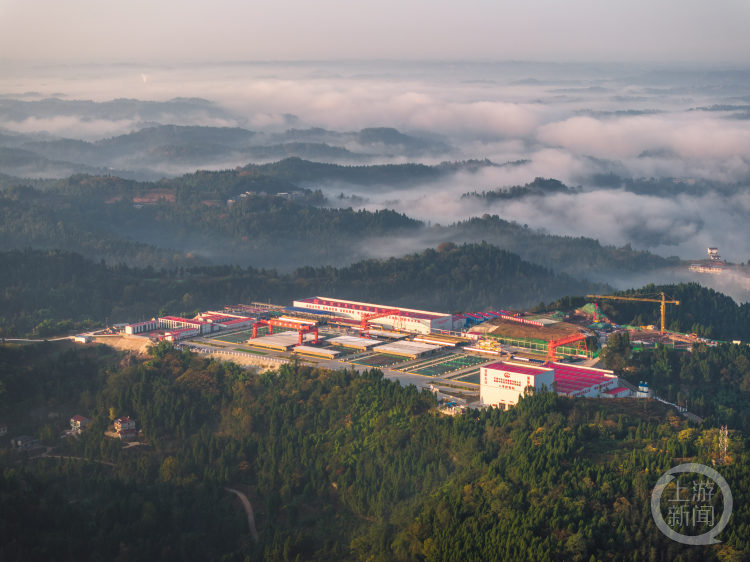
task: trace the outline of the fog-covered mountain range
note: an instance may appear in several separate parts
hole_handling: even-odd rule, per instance
[[[3,185],[36,185],[77,174],[134,180],[196,185],[195,177],[225,182],[227,176],[192,176],[196,170],[233,172],[233,190],[204,196],[223,205],[248,190],[236,178],[256,178],[249,191],[317,193],[313,206],[370,211],[392,209],[423,224],[418,234],[371,233],[349,240],[348,248],[362,248],[360,257],[398,255],[445,241],[478,241],[493,237],[474,227],[470,236],[463,227],[486,215],[538,234],[600,241],[603,247],[643,249],[660,258],[701,259],[709,246],[717,246],[729,261],[739,264],[750,260],[750,242],[745,234],[750,208],[750,73],[745,69],[672,66],[499,63],[381,63],[350,65],[345,63],[245,64],[179,67],[78,67],[75,78],[59,69],[8,76],[0,101],[0,173],[11,176]],[[346,262],[360,251],[307,253],[308,260]],[[189,252],[189,235],[156,245]],[[582,266],[581,275],[598,275],[579,260],[554,265],[560,271]],[[192,253],[223,262],[215,243]],[[522,255],[535,253],[506,237],[501,241]],[[623,271],[616,286],[629,283]]]

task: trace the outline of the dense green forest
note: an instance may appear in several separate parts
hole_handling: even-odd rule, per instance
[[[664,258],[646,251],[633,250],[629,243],[621,247],[603,245],[593,238],[555,235],[532,229],[527,226],[504,220],[497,215],[484,214],[480,217],[475,217],[446,226],[433,225],[432,230],[443,238],[459,242],[465,242],[473,240],[483,240],[520,255],[523,259],[557,271],[575,276],[588,276],[598,279],[611,275],[616,277],[628,272],[643,272],[664,268],[680,266],[681,261],[677,258]]]
[[[663,291],[669,300],[678,300],[680,305],[667,305],[667,329],[684,333],[696,333],[701,336],[723,340],[739,340],[750,341],[750,303],[737,304],[731,297],[695,283],[682,283],[674,285],[651,285],[614,294],[625,296],[646,296],[659,299]],[[645,325],[660,325],[660,307],[658,303],[601,300],[598,304],[602,312],[615,323],[640,326]]]
[[[0,346],[0,398],[10,429],[31,432],[65,458],[35,458],[5,450],[0,455],[0,495],[4,508],[0,513],[0,559],[166,559],[442,560],[740,560],[749,557],[748,527],[750,479],[746,438],[732,431],[729,464],[720,469],[734,493],[734,516],[715,547],[689,547],[670,540],[655,528],[649,506],[651,489],[662,472],[684,457],[709,464],[716,453],[716,429],[706,426],[692,427],[655,402],[574,400],[543,393],[524,399],[511,411],[471,411],[455,418],[436,415],[433,395],[384,380],[379,372],[328,371],[293,364],[262,376],[161,345],[142,361],[101,347],[71,348],[49,343],[28,347]],[[131,415],[137,420],[147,445],[125,448],[101,433],[115,415]],[[243,489],[254,505],[259,542],[251,540],[242,508],[223,486]],[[86,414],[93,422],[78,440],[56,437],[73,413]]]
[[[196,310],[223,306],[235,302],[268,301],[284,304],[294,299],[317,294],[334,294],[342,297],[452,312],[503,307],[528,307],[547,302],[549,308],[581,306],[583,297],[560,299],[563,295],[578,295],[607,288],[560,275],[522,260],[517,256],[487,244],[454,245],[446,242],[437,249],[386,260],[366,260],[347,267],[303,267],[289,274],[268,270],[227,266],[193,267],[164,270],[115,266],[92,262],[77,254],[59,251],[46,252],[33,250],[0,252],[0,335],[7,337],[29,334],[44,336],[87,325],[100,325],[105,321],[131,321],[169,313],[190,313]],[[750,340],[750,303],[738,304],[730,297],[694,283],[665,286],[649,286],[622,294],[650,294],[662,291],[681,301],[680,306],[669,306],[668,327],[673,330],[724,340]],[[649,303],[604,301],[599,303],[603,312],[615,322],[635,325],[658,324],[659,306]]]
[[[559,272],[602,276],[617,271],[643,271],[679,264],[679,260],[668,259],[622,247],[604,246],[590,238],[551,235],[490,215],[446,225],[428,224],[389,210],[370,211],[333,208],[319,189],[313,180],[320,175],[320,181],[348,181],[364,185],[382,181],[391,187],[408,181],[411,168],[400,166],[336,166],[289,159],[276,163],[216,172],[202,171],[156,182],[134,181],[111,176],[74,175],[62,180],[25,180],[0,175],[0,249],[31,248],[74,250],[92,259],[143,267],[169,268],[222,263],[282,268],[288,271],[302,265],[346,265],[370,255],[381,255],[393,247],[399,252],[436,245],[449,239],[457,243],[486,241],[518,254],[524,259]],[[435,177],[492,163],[468,161],[423,168]],[[308,172],[308,182],[299,181]]]
[[[290,274],[282,274],[275,271],[227,266],[200,267],[166,270],[142,269],[91,262],[79,255],[60,251],[47,252],[35,250],[0,252],[0,335],[6,337],[28,334],[46,336],[90,324],[101,325],[107,318],[110,322],[133,321],[170,313],[191,313],[199,309],[219,307],[238,302],[269,301],[288,305],[291,300],[319,294],[446,311],[475,310],[490,307],[529,306],[574,292],[601,288],[523,261],[516,255],[487,244],[457,246],[446,242],[437,249],[386,260],[366,260],[347,267],[303,267]]]
[[[750,396],[750,346],[725,343],[718,346],[696,345],[691,352],[660,346],[655,349],[634,352],[627,333],[611,335],[602,355],[606,366],[632,381],[646,381],[657,395],[671,402],[689,406],[689,411],[704,418],[713,425],[726,424],[750,434],[750,412],[747,407]]]
[[[551,178],[545,178],[537,177],[533,181],[521,186],[515,186],[479,191],[468,192],[462,195],[462,199],[481,199],[489,205],[497,201],[516,199],[529,196],[544,196],[559,193],[574,193],[578,190],[569,187],[558,180]]]

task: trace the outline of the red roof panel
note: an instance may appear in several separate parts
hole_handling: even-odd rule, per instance
[[[521,374],[534,376],[542,374],[551,370],[551,368],[524,366],[506,363],[504,362],[497,362],[485,366],[486,369],[498,370]]]

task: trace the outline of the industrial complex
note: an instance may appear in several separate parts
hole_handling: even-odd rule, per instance
[[[314,297],[294,301],[293,306],[300,309],[330,313],[334,315],[362,322],[369,322],[380,325],[389,329],[414,333],[429,334],[436,330],[450,331],[463,329],[464,324],[463,319],[457,318],[449,314],[410,309],[398,307],[389,307],[367,303],[322,297]]]
[[[496,362],[481,367],[480,396],[482,404],[499,407],[503,409],[515,405],[523,394],[540,390],[554,391],[559,394],[574,397],[627,397],[633,395],[629,388],[621,385],[618,377],[609,371],[554,362],[537,366],[506,362]]]
[[[295,300],[288,306],[256,303],[226,306],[222,311],[207,311],[190,318],[167,316],[120,326],[120,333],[123,337],[175,342],[179,346],[251,364],[273,366],[294,359],[330,368],[346,366],[358,369],[380,368],[387,377],[429,388],[450,399],[473,405],[507,408],[516,404],[524,394],[546,390],[570,397],[595,397],[614,398],[648,395],[611,372],[596,368],[599,344],[607,335],[596,329],[598,318],[559,313],[532,315],[501,310],[452,314],[319,296]]]

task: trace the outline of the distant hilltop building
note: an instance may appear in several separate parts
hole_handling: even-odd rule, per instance
[[[689,269],[691,271],[700,273],[719,274],[723,272],[725,264],[720,255],[716,246],[707,248],[708,259],[703,261],[690,264]]]

